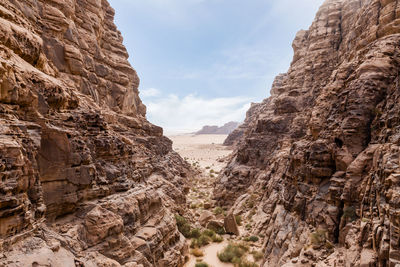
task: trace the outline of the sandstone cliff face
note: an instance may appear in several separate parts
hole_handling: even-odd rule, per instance
[[[172,151],[171,141],[163,136],[162,129],[147,122],[145,115],[146,111],[138,96],[139,77],[127,61],[128,56],[120,34],[113,22],[114,12],[106,0],[0,0],[0,209],[0,266],[181,266],[186,248],[183,238],[177,230],[172,212],[178,212],[184,202],[185,178],[188,174],[188,167],[176,153]]]
[[[399,69],[400,59],[400,2],[393,0],[328,0],[322,6],[309,30],[299,32],[293,42],[294,58],[288,73],[277,76],[271,92],[271,97],[259,105],[255,113],[251,112],[245,123],[246,128],[232,159],[219,178],[214,194],[220,204],[231,205],[236,213],[252,214],[254,223],[254,233],[264,237],[265,266],[359,266],[395,266],[400,263],[400,208],[399,204],[400,164],[400,83]],[[255,203],[254,208],[248,212],[249,203]]]

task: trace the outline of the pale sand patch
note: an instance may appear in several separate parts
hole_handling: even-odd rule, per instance
[[[188,134],[186,135],[182,135],[168,136],[173,142],[173,149],[177,152],[190,163],[199,162],[200,167],[203,168],[210,167],[210,169],[213,169],[218,172],[224,167],[225,167],[226,163],[217,161],[228,156],[233,151],[228,148],[222,145],[227,136],[228,135],[194,135]]]
[[[224,263],[219,260],[216,254],[220,252],[230,243],[226,240],[224,241],[220,243],[213,243],[209,245],[202,248],[202,249],[204,253],[204,257],[201,257],[202,261],[203,262],[207,263],[210,267],[231,267],[235,265],[228,263]],[[190,255],[189,261],[183,266],[186,267],[194,267],[196,263],[196,258],[192,255]]]

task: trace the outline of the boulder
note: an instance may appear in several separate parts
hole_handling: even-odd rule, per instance
[[[201,226],[206,227],[207,223],[212,220],[216,218],[215,217],[213,213],[207,210],[201,213],[199,218],[199,222]]]
[[[229,213],[225,218],[224,221],[224,225],[226,233],[231,234],[238,236],[240,235],[239,229],[237,224],[236,221],[235,217],[233,213]]]

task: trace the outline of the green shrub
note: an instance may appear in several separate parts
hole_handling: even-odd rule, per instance
[[[205,229],[204,231],[203,229],[202,235],[209,236],[207,237],[212,237],[216,235],[216,233],[211,229]]]
[[[221,243],[224,239],[221,235],[214,235],[216,236],[211,237],[213,242],[217,243]]]
[[[201,236],[201,232],[200,229],[196,228],[193,228],[191,231],[190,237],[191,236],[193,238],[198,238]]]
[[[220,207],[216,207],[214,210],[214,215],[219,215],[224,213],[224,209]]]
[[[262,252],[258,251],[254,251],[256,250],[252,251],[251,253],[253,256],[253,258],[256,262],[261,260],[264,256]]]
[[[203,257],[204,255],[203,251],[197,248],[191,250],[191,254],[196,257]]]
[[[237,225],[241,226],[242,224],[242,219],[241,215],[236,215],[235,218]]]
[[[212,241],[211,237],[204,235],[202,235],[198,238],[193,238],[191,244],[191,248],[199,248],[207,245],[211,243]]]
[[[326,230],[322,229],[317,229],[316,231],[310,234],[310,241],[313,246],[313,247],[317,248],[322,246],[325,245],[326,241]]]
[[[209,265],[208,264],[203,262],[198,262],[200,263],[196,263],[195,266],[196,267],[209,267]]]
[[[227,247],[225,247],[223,251],[217,254],[218,257],[220,261],[225,262],[236,263],[234,264],[240,263],[241,259],[246,253],[248,251],[248,247],[247,249],[246,246],[239,244],[230,243]]]
[[[244,241],[251,242],[258,242],[259,241],[259,237],[255,236],[252,236],[244,238]]]
[[[256,264],[257,263],[246,261],[248,260],[243,259],[238,263],[238,267],[256,267],[260,266]]]
[[[191,231],[192,229],[190,225],[185,218],[179,215],[175,215],[175,217],[177,225],[179,232],[181,232],[186,238],[190,238],[191,236]]]

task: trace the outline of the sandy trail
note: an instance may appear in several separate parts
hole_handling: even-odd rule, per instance
[[[197,221],[200,215],[204,210],[205,203],[212,205],[208,210],[213,211],[214,207],[212,199],[212,192],[214,187],[214,183],[220,171],[225,167],[228,156],[233,152],[229,148],[222,145],[223,141],[226,139],[227,135],[191,135],[177,135],[168,137],[173,141],[173,148],[178,153],[198,170],[198,174],[191,182],[191,189],[187,196],[190,209],[191,217],[194,218],[195,227],[201,227]],[[194,267],[198,259],[206,263],[211,267],[232,267],[235,265],[228,263],[223,263],[218,259],[217,254],[223,250],[228,245],[230,241],[239,242],[241,237],[237,237],[224,235],[224,241],[220,243],[213,243],[201,248],[205,256],[197,258],[190,253],[189,260],[184,267]],[[241,233],[247,232],[241,226]],[[247,259],[251,260],[252,258],[249,254]],[[190,239],[188,243],[190,246]]]
[[[214,267],[232,267],[233,265],[234,264],[227,263],[223,263],[218,259],[217,254],[218,253],[222,251],[229,243],[228,241],[224,241],[220,243],[213,243],[203,248],[202,249],[204,253],[204,257],[202,257],[202,261],[207,263],[211,266]],[[192,255],[191,254],[189,260],[185,265],[185,267],[191,267],[195,266],[196,262],[196,258]]]

